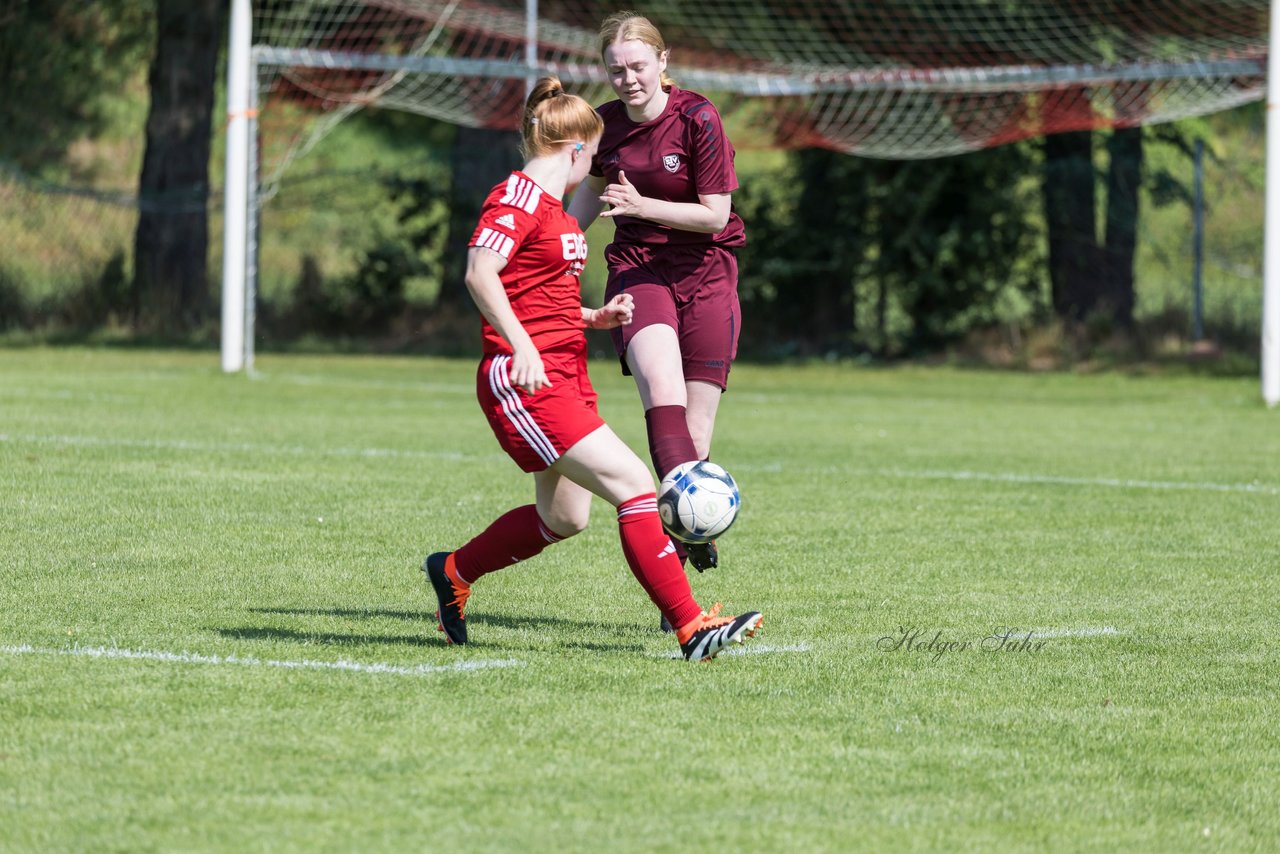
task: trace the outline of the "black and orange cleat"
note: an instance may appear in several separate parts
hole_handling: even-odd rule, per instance
[[[762,625],[763,617],[759,612],[748,612],[739,616],[725,617],[717,616],[721,605],[717,604],[712,609],[680,629],[677,634],[683,656],[687,661],[708,661],[714,658],[730,645],[743,643],[745,638],[753,637]]]
[[[465,645],[468,641],[465,619],[465,606],[471,591],[470,587],[456,583],[447,571],[448,565],[453,560],[451,552],[438,552],[427,556],[422,569],[435,591],[439,607],[437,614],[439,632],[445,632],[447,644]]]

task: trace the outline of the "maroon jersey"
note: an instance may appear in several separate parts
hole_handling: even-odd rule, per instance
[[[540,351],[583,335],[579,278],[587,255],[586,241],[574,218],[564,210],[562,200],[548,194],[525,174],[517,170],[492,190],[484,203],[478,225],[468,246],[488,248],[508,260],[500,276],[513,311]],[[485,354],[513,353],[509,344],[486,319],[482,321],[483,350]]]
[[[643,197],[681,203],[698,203],[698,195],[727,194],[738,188],[734,163],[735,150],[725,134],[719,113],[706,97],[670,85],[667,108],[659,117],[641,124],[631,121],[621,100],[609,102],[596,109],[606,124],[590,173],[616,184],[620,169]],[[725,229],[717,234],[693,233],[629,216],[614,216],[616,244],[709,244],[732,248],[746,244],[742,219],[732,212]]]

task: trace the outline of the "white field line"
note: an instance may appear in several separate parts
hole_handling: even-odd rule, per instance
[[[746,643],[742,645],[736,645],[720,653],[720,656],[734,655],[793,653],[806,653],[811,651],[811,647],[807,644],[801,644],[777,646],[762,644]],[[661,653],[651,654],[653,658],[674,659],[682,659],[682,654],[678,653]]]
[[[244,442],[205,442],[182,439],[172,440],[60,435],[8,434],[0,433],[0,443],[59,445],[74,447],[114,447],[180,451],[264,453],[273,456],[322,456],[348,458],[429,459],[433,460],[466,461],[499,458],[498,453],[472,454],[450,451],[432,451],[392,448],[315,447]],[[1156,481],[1134,479],[1096,478],[963,471],[880,469],[879,476],[914,479],[1090,486],[1129,489],[1197,491],[1280,495],[1280,487],[1256,483],[1229,484],[1208,482]],[[774,471],[772,466],[746,467],[751,470]]]
[[[138,399],[138,395],[106,394],[94,392],[76,391],[57,389],[36,389],[11,386],[0,388],[0,396],[7,397],[35,398],[45,400],[65,400],[85,402],[133,403]]]
[[[931,470],[913,471],[897,469],[883,469],[878,473],[883,476],[901,478],[988,482],[1090,486],[1133,489],[1233,492],[1273,495],[1280,495],[1280,487],[1254,483],[1225,483],[1138,480],[1133,479],[1069,477],[1064,476]]]
[[[450,451],[427,451],[381,448],[354,448],[315,446],[278,445],[244,442],[205,442],[186,440],[136,439],[58,435],[26,435],[0,434],[0,443],[7,442],[18,444],[57,445],[76,447],[115,447],[202,452],[235,452],[264,453],[270,456],[319,456],[373,458],[411,458],[458,461],[482,459],[498,455],[467,454]]]
[[[182,664],[227,665],[313,670],[333,670],[374,674],[409,676],[421,676],[523,666],[523,662],[516,660],[474,660],[445,665],[416,665],[408,666],[383,663],[365,663],[342,660],[331,662],[308,660],[293,661],[261,659],[252,657],[204,655],[193,653],[121,649],[112,647],[85,647],[75,646],[59,649],[33,647],[29,645],[0,645],[0,654],[63,656],[154,661]]]

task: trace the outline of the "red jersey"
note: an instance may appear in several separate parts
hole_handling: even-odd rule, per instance
[[[656,119],[641,123],[632,122],[622,101],[613,101],[596,108],[606,124],[590,173],[616,184],[619,170],[624,171],[629,182],[645,197],[680,203],[698,203],[698,195],[727,194],[738,188],[734,163],[735,150],[725,134],[719,113],[706,97],[670,85],[666,110]],[[743,221],[732,211],[726,227],[718,235],[686,231],[628,216],[614,217],[616,244],[710,244],[730,248],[746,244]]]
[[[508,261],[500,277],[513,312],[540,351],[583,335],[579,278],[587,256],[586,240],[575,219],[564,210],[562,200],[547,193],[525,174],[517,170],[504,182],[494,187],[483,205],[479,222],[468,246],[490,248]],[[512,347],[485,318],[482,322],[483,350],[485,354],[512,353]]]

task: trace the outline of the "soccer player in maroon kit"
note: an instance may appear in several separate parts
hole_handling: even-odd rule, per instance
[[[603,129],[601,118],[583,99],[564,92],[557,78],[540,78],[527,100],[522,126],[525,165],[494,188],[486,200],[468,254],[466,283],[482,314],[483,357],[477,375],[477,396],[501,447],[535,480],[535,503],[511,510],[458,550],[430,554],[422,567],[437,595],[439,624],[449,643],[467,643],[465,609],[473,584],[486,574],[527,559],[586,528],[593,492],[616,507],[623,553],[634,575],[670,624],[679,627],[677,637],[686,660],[706,660],[755,633],[763,618],[758,612],[721,618],[718,605],[707,614],[695,601],[674,546],[659,522],[653,479],[645,465],[600,418],[587,372],[584,326],[603,329],[629,325],[633,311],[632,295],[619,293],[598,310],[581,305],[579,277],[587,255],[585,236],[563,206],[563,197],[585,179]]]
[[[660,33],[649,20],[630,11],[608,17],[600,31],[602,58],[617,99],[598,108],[606,127],[588,179],[568,208],[584,231],[597,216],[614,218],[615,241],[604,250],[609,270],[606,299],[629,293],[635,300],[634,322],[611,333],[625,373],[634,375],[645,413],[651,456],[659,479],[684,462],[709,458],[716,413],[736,351],[741,319],[737,290],[737,263],[733,250],[745,244],[743,222],[731,209],[731,192],[737,188],[733,148],[726,136],[717,109],[703,96],[677,88],[666,75],[668,51]],[[698,571],[716,566],[719,558],[713,544],[681,546]]]

